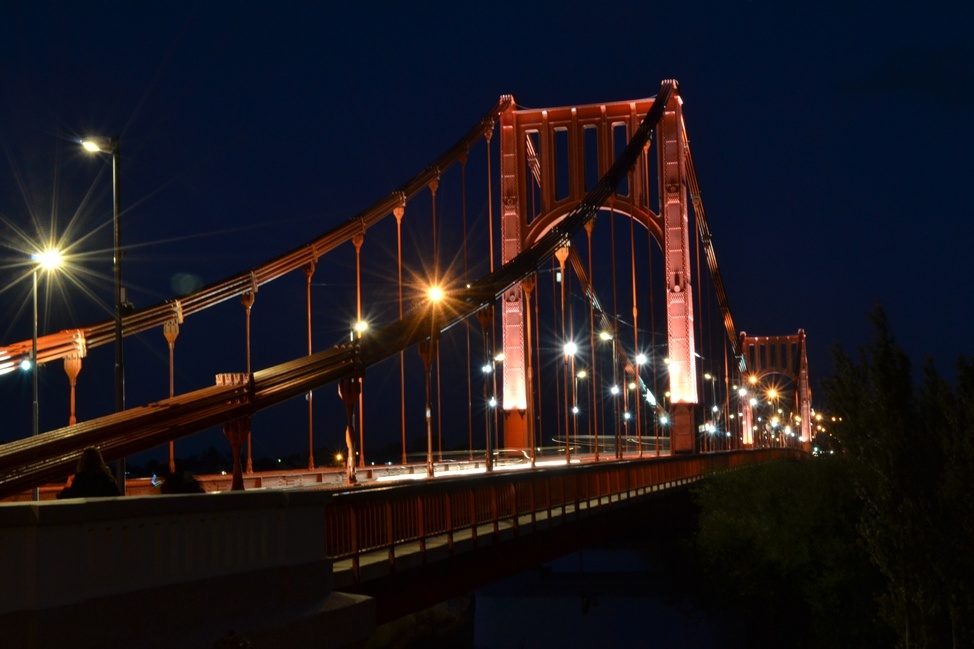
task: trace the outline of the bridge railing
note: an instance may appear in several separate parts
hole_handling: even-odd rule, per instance
[[[486,533],[488,542],[497,541],[502,529],[517,536],[525,525],[530,533],[540,524],[550,526],[632,497],[696,481],[711,473],[783,458],[798,458],[802,453],[794,449],[763,449],[692,456],[681,456],[543,468],[533,471],[497,473],[478,477],[467,476],[344,493],[331,502],[325,512],[325,554],[332,560],[351,559],[353,580],[360,582],[363,557],[368,553],[373,560],[378,552],[383,571],[392,573],[396,568],[398,554],[404,554],[408,544],[410,553],[425,561],[433,539],[451,554],[460,537],[476,545]]]

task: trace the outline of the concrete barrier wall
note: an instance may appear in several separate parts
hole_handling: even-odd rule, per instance
[[[0,504],[0,614],[61,607],[94,599],[241,574],[275,574],[273,569],[307,566],[309,570],[330,580],[330,565],[324,555],[323,508],[331,496],[323,492],[244,492],[234,493],[117,498]],[[331,584],[318,579],[315,586],[319,593],[331,591]],[[253,585],[256,593],[268,587],[257,580]]]

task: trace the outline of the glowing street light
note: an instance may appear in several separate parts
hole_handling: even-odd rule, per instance
[[[577,387],[575,375],[574,357],[578,350],[577,344],[573,341],[569,341],[564,344],[564,350],[566,365],[566,379],[565,384],[566,400],[565,398],[566,407],[569,402],[567,393],[568,389],[567,375],[573,376],[571,402],[572,405],[570,409],[573,414],[577,414]],[[577,440],[577,419],[571,417],[571,424],[566,412],[565,425],[566,462],[570,464],[571,454],[571,440],[569,436],[569,427],[574,428],[575,436]]]
[[[111,155],[113,172],[113,266],[114,288],[115,350],[115,409],[118,413],[125,409],[124,370],[124,353],[122,323],[122,312],[124,300],[121,273],[120,169],[120,147],[118,138],[91,137],[83,139],[80,143],[84,149],[90,153],[106,153]],[[117,462],[116,477],[121,495],[125,495],[125,461],[123,457]]]

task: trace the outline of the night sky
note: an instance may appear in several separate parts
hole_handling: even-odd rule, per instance
[[[970,46],[971,9],[964,3],[811,3],[795,8],[764,2],[704,3],[430,3],[391,10],[389,3],[187,3],[5,1],[0,6],[0,343],[30,338],[30,279],[24,259],[26,240],[52,231],[75,244],[77,282],[42,299],[42,334],[111,318],[111,165],[80,152],[77,139],[93,133],[121,138],[126,287],[135,306],[149,306],[247,269],[299,246],[362,210],[423,169],[487,113],[503,93],[532,108],[652,97],[666,77],[679,80],[689,138],[727,293],[738,329],[756,336],[806,332],[814,385],[831,372],[829,349],[837,343],[852,352],[870,336],[867,314],[877,301],[887,309],[896,336],[918,366],[929,357],[950,377],[957,355],[974,353],[968,326],[974,316],[971,252],[974,235],[971,151],[974,146],[974,47]],[[168,356],[160,333],[127,341],[130,406],[166,397]],[[198,377],[190,367],[198,355],[242,349],[242,310],[235,304],[211,328],[205,347],[183,349],[177,392],[207,386],[217,368],[208,367]],[[18,373],[0,377],[0,438],[7,442],[29,433],[30,380]],[[82,372],[84,410],[112,406],[109,345],[93,353]],[[63,403],[64,375],[57,362],[41,374],[45,402]],[[336,342],[348,320],[345,312],[319,334],[321,347]],[[64,425],[64,406],[42,407],[42,430]],[[264,452],[301,451],[300,433],[293,443],[260,442]],[[267,351],[255,353],[254,369],[278,361]],[[303,275],[290,281],[303,309]],[[275,346],[269,325],[254,345]],[[348,245],[336,263],[349,267],[354,258]]]

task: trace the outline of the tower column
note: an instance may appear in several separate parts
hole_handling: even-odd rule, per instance
[[[697,404],[695,351],[693,325],[693,312],[688,217],[685,183],[685,147],[682,135],[681,98],[674,93],[670,99],[658,127],[658,137],[660,212],[663,220],[667,310],[668,364],[672,407],[671,452],[691,452],[695,443],[693,406]]]
[[[503,372],[503,439],[501,446],[505,448],[524,448],[528,446],[527,402],[528,392],[525,370],[525,342],[524,303],[521,286],[517,285],[507,291],[502,300],[502,344],[504,353]],[[500,115],[501,235],[502,263],[506,263],[522,252],[525,221],[520,180],[524,177],[522,157],[518,155],[517,131],[515,110],[512,105]]]

